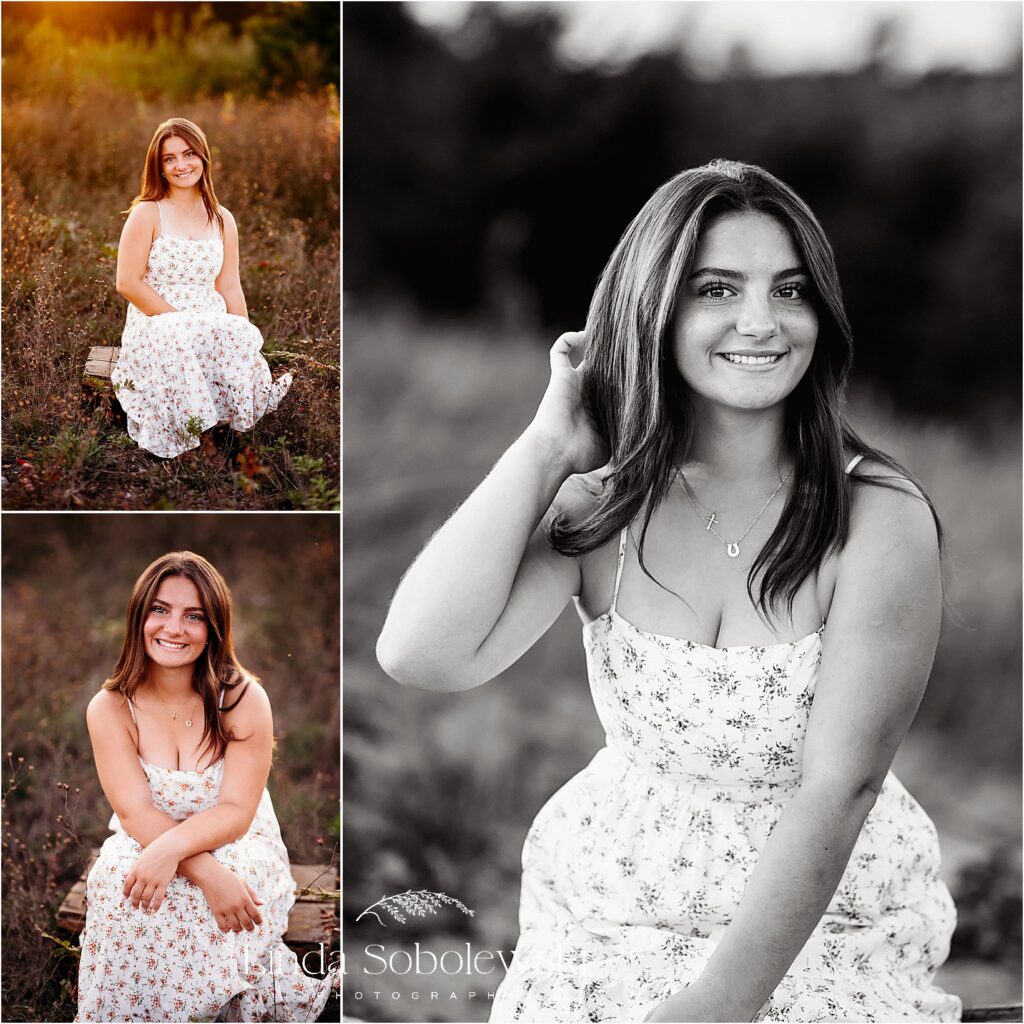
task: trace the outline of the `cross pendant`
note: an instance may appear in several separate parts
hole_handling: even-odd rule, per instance
[[[706,531],[710,531],[717,520],[717,513],[711,512],[707,519]]]

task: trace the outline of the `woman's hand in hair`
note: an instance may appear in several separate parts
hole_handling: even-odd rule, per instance
[[[572,361],[573,353],[579,354],[585,342],[585,332],[567,332],[559,337],[550,350],[551,377],[529,431],[564,464],[568,475],[586,473],[600,468],[607,463],[609,456],[607,445],[596,429],[585,408],[582,387],[582,363],[574,368]]]
[[[202,890],[215,920],[221,931],[239,932],[244,929],[250,931],[264,922],[258,907],[263,902],[252,887],[219,862],[216,867],[210,870],[202,885]]]

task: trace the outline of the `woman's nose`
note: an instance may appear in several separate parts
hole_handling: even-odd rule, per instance
[[[778,333],[778,320],[776,315],[767,299],[752,297],[743,302],[737,321],[737,330],[740,334],[766,340]]]

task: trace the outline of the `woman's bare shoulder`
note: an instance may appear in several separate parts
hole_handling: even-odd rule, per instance
[[[137,224],[141,226],[151,226],[159,224],[160,214],[157,201],[153,200],[141,200],[130,209],[126,223]]]
[[[92,697],[87,707],[86,716],[87,723],[91,731],[97,730],[104,730],[126,724],[130,721],[130,713],[126,699],[122,693],[104,687]]]
[[[850,477],[853,482],[868,483],[876,481],[913,496],[923,499],[923,495],[919,487],[912,481],[905,476],[885,465],[867,457],[860,461],[850,473]],[[882,488],[870,486],[866,489],[862,488],[854,492],[857,497],[864,491],[878,490]]]
[[[246,727],[258,724],[272,717],[271,704],[265,688],[254,678],[250,678],[230,690],[225,697],[224,717],[231,722]]]
[[[850,475],[862,485],[853,489],[851,508],[850,535],[844,554],[883,549],[890,550],[899,545],[908,545],[923,558],[938,555],[937,530],[931,508],[919,487],[906,477],[880,463],[865,458]]]

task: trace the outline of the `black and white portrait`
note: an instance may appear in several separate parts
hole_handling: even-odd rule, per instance
[[[362,1021],[958,1021],[1020,1018],[1021,323],[1021,10],[1016,4],[984,3],[509,3],[348,5],[344,13],[346,456],[344,556],[344,1013]]]

